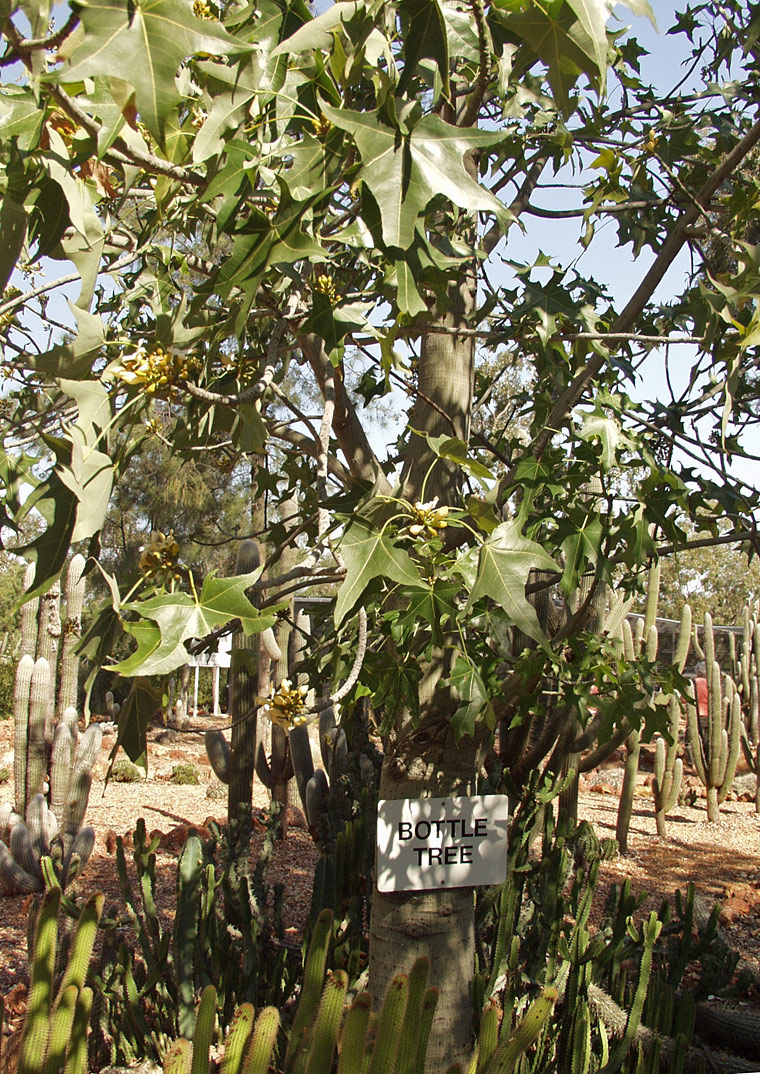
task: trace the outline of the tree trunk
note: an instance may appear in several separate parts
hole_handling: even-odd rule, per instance
[[[373,893],[370,935],[370,984],[375,1008],[383,999],[394,973],[410,969],[415,959],[425,954],[431,962],[430,981],[440,992],[429,1045],[426,1074],[439,1074],[456,1060],[466,1065],[472,1047],[472,1011],[469,988],[474,968],[474,896],[471,888],[392,894]],[[425,665],[419,691],[421,722],[413,729],[406,714],[400,713],[387,743],[379,796],[384,799],[457,796],[472,793],[480,740],[467,738],[456,744],[449,722],[458,702],[441,682],[446,676],[450,651],[441,650]],[[474,374],[474,341],[450,332],[424,336],[418,370],[419,393],[409,423],[416,430],[468,439]],[[412,503],[421,498],[452,506],[459,504],[460,469],[445,460],[436,460],[423,437],[413,436],[402,477],[403,495]],[[438,324],[450,328],[464,326],[475,307],[476,290],[474,276],[468,276],[449,292],[450,308],[438,318]]]
[[[430,960],[430,981],[440,992],[432,1027],[425,1074],[440,1074],[456,1061],[466,1064],[472,1050],[472,1009],[469,987],[474,971],[474,895],[472,887],[386,894],[373,891],[370,937],[370,983],[374,1008],[378,1010],[394,974],[409,971],[417,958],[425,954]],[[457,796],[472,793],[479,742],[468,738],[457,745],[447,723],[440,722],[425,733],[421,727],[400,741],[397,751],[386,756],[381,778],[380,797],[386,799]]]

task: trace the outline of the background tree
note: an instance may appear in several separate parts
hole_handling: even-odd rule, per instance
[[[13,433],[38,436],[52,465],[10,521],[36,506],[48,528],[24,550],[37,561],[36,587],[58,573],[72,542],[96,555],[111,495],[145,445],[135,434],[160,398],[174,422],[162,435],[177,460],[226,444],[243,457],[276,460],[276,467],[257,466],[254,498],[296,502],[299,518],[270,526],[271,563],[257,582],[261,614],[243,596],[255,579],[244,575],[226,587],[207,576],[201,593],[167,556],[145,587],[124,596],[111,576],[108,598],[85,644],[101,663],[125,629],[138,643],[122,674],[165,674],[185,660],[186,643],[238,617],[245,631],[261,630],[290,589],[339,582],[328,657],[311,665],[323,701],[351,703],[369,690],[385,751],[381,792],[386,798],[469,793],[497,721],[505,728],[509,786],[516,802],[548,789],[594,707],[594,734],[608,731],[652,693],[651,667],[631,677],[613,633],[597,631],[608,588],[635,594],[659,548],[689,545],[684,516],[752,533],[758,495],[731,472],[758,417],[749,400],[758,324],[756,250],[744,237],[758,199],[757,179],[742,163],[760,140],[754,49],[755,7],[732,0],[680,14],[671,32],[685,37],[688,68],[671,88],[654,88],[640,75],[640,44],[607,30],[610,3],[371,0],[335,4],[316,19],[303,0],[263,0],[254,7],[179,0],[91,0],[50,33],[48,6],[29,0],[2,16],[3,70],[24,77],[3,86],[0,287],[42,258],[71,263],[79,290],[65,313],[53,281],[4,292],[6,360],[23,382]],[[473,892],[464,889],[373,897],[370,984],[379,996],[391,974],[425,951],[441,993],[428,1063],[436,1071],[468,1053],[473,942]],[[601,279],[585,277],[565,244],[525,264],[514,244],[535,216],[578,220],[578,243],[593,249],[611,220],[628,258],[643,266],[630,298],[618,304]],[[515,366],[521,428],[471,437],[477,343],[505,351]],[[374,448],[357,397],[383,396],[397,386],[409,397],[408,424],[385,456]],[[656,351],[666,359],[686,345],[688,376],[655,392],[631,393]],[[720,229],[734,256],[727,276],[703,271],[703,228]],[[657,288],[683,250],[696,266],[676,296],[663,301]],[[139,703],[131,702],[119,735],[127,749],[141,749]],[[320,406],[310,413],[287,388],[295,368]],[[20,462],[10,451],[2,476],[12,503]],[[279,577],[276,562],[294,543],[303,558]],[[632,498],[620,501],[616,476],[628,472]],[[365,357],[360,371],[344,360],[351,346]],[[71,335],[56,343],[55,325],[64,314]]]

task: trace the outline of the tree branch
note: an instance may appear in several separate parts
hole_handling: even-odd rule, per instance
[[[694,202],[690,203],[666,238],[654,262],[626,306],[611,325],[611,333],[629,332],[640,316],[649,300],[688,238],[687,232],[702,214],[698,206],[708,204],[720,186],[760,140],[760,122],[758,120],[704,183]],[[578,403],[590,382],[597,376],[608,360],[604,355],[594,354],[585,367],[559,396],[543,428],[533,442],[531,453],[536,460],[540,459],[572,408]],[[502,482],[501,489],[509,487],[514,480],[517,464],[514,464]]]

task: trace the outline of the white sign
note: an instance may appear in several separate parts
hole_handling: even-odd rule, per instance
[[[506,877],[508,808],[506,795],[485,795],[473,797],[380,800],[378,804],[377,847],[377,884],[381,892],[502,884]]]

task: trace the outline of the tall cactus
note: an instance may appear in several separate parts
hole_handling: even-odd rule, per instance
[[[31,978],[27,1011],[21,1039],[17,1074],[47,1074],[63,1070],[68,1074],[85,1074],[87,1067],[86,1035],[94,993],[85,984],[98,923],[103,908],[104,896],[99,894],[90,897],[79,918],[62,980],[55,995],[53,990],[57,943],[58,917],[61,895],[61,889],[54,887],[46,893],[37,917],[31,960]]]
[[[706,788],[708,821],[714,822],[719,819],[719,809],[732,785],[739,754],[741,733],[741,706],[739,692],[730,675],[723,675],[715,657],[713,626],[710,614],[706,612],[704,627],[704,650],[708,692],[708,711],[701,727],[694,696],[687,705],[688,727],[693,759],[698,776]]]
[[[651,663],[657,658],[658,638],[656,623],[656,615],[659,598],[660,574],[660,565],[657,561],[649,568],[648,577],[647,599],[644,620],[638,621],[635,639],[626,620],[623,624],[623,646],[626,659],[632,661],[646,651],[646,657]],[[626,853],[628,835],[633,806],[633,800],[639,761],[641,732],[638,728],[633,728],[625,740],[627,755],[623,781],[619,803],[616,827],[616,837],[621,853]]]
[[[7,844],[0,840],[0,886],[11,892],[26,893],[43,889],[42,857],[50,856],[59,883],[64,887],[85,865],[94,845],[94,829],[82,826],[92,780],[92,770],[102,742],[102,730],[94,724],[80,736],[76,711],[70,704],[61,710],[60,705],[77,697],[78,658],[74,650],[80,631],[80,620],[83,598],[83,557],[75,556],[71,561],[64,591],[65,602],[64,639],[58,663],[60,667],[59,712],[54,719],[56,664],[50,664],[48,657],[55,659],[60,633],[60,599],[55,591],[22,612],[22,645],[25,652],[18,664],[14,695],[14,753],[15,809],[7,811],[5,826],[9,828]],[[39,623],[32,617],[37,606]],[[27,581],[30,585],[33,576],[28,573]]]
[[[668,729],[669,742],[660,735],[656,736],[653,790],[657,830],[659,836],[663,838],[666,834],[666,815],[673,807],[677,801],[680,790],[683,770],[683,761],[678,755],[681,708],[678,698],[671,695],[669,703]],[[688,654],[691,632],[691,607],[686,603],[682,611],[678,640],[674,657],[674,665],[679,673],[683,672]]]

